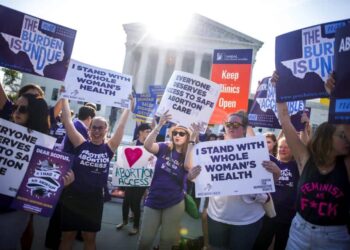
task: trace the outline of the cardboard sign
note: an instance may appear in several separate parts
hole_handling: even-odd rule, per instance
[[[27,128],[8,121],[0,118],[0,193],[9,196],[14,197],[16,194],[29,165],[29,162],[32,156],[35,145],[37,145],[52,149],[55,145],[56,139],[36,131],[29,132]]]
[[[333,71],[334,67],[333,63],[334,57],[334,40],[336,29],[343,27],[350,22],[350,19],[317,25],[288,33],[276,37],[275,58],[276,69],[279,75],[279,81],[277,85],[277,102],[283,102],[328,97],[328,95],[324,88],[324,84],[329,74]]]
[[[53,214],[54,209],[58,201],[64,186],[63,177],[71,167],[75,156],[69,154],[52,150],[38,146],[36,146],[29,164],[27,171],[14,201],[11,206],[12,208],[19,209],[44,216],[49,217]]]
[[[132,91],[132,77],[112,71],[100,68],[79,62],[75,60],[71,60],[65,81],[65,93],[62,94],[63,97],[72,100],[86,102],[92,102],[98,104],[123,108],[128,108],[130,102],[128,98]]]
[[[63,81],[67,72],[67,68],[71,55],[75,39],[76,31],[72,29],[44,20],[26,14],[0,5],[0,66],[27,73]]]
[[[222,196],[274,192],[275,190],[272,174],[265,170],[262,166],[263,160],[269,160],[269,156],[265,137],[261,135],[254,137],[249,137],[231,140],[209,141],[196,144],[192,152],[195,165],[201,165],[201,174],[195,179],[196,191],[196,197]]]
[[[252,49],[231,49],[229,50],[214,50],[211,80],[219,84],[221,89],[219,98],[209,122],[211,124],[222,124],[226,119],[228,114],[230,114],[236,111],[243,110],[247,111],[248,106],[249,90],[251,72],[252,54]]]
[[[201,126],[200,133],[205,133],[206,127],[208,126],[208,122],[216,104],[220,91],[220,85],[217,84],[206,79],[189,73],[178,71],[174,71],[166,87],[164,94],[155,115],[160,116],[168,110],[172,117],[171,122],[187,127],[190,127],[192,123],[199,123]]]
[[[114,165],[113,170],[112,180],[112,184],[116,186],[149,186],[152,180],[154,171],[154,165],[156,161],[156,157],[152,154],[145,150],[143,146],[125,146],[118,148],[118,152],[117,161]]]

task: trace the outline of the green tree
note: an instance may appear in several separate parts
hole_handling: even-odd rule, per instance
[[[19,89],[21,84],[19,80],[21,79],[20,74],[21,73],[15,70],[4,68],[0,69],[4,72],[3,83],[4,89],[10,99],[12,99],[16,98],[17,92]]]

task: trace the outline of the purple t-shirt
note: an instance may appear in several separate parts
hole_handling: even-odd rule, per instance
[[[86,141],[75,149],[75,157],[73,166],[73,170],[75,175],[75,181],[71,184],[70,188],[84,193],[95,192],[102,189],[106,185],[108,177],[109,171],[109,164],[114,154],[106,143],[100,145],[96,145],[88,141]]]
[[[73,123],[74,126],[79,133],[83,136],[85,140],[87,140],[89,139],[88,130],[85,126],[80,120],[76,119]],[[72,144],[67,135],[65,135],[64,140],[64,144],[63,149],[62,151],[67,153],[74,154],[75,152],[73,144]]]
[[[184,168],[184,157],[174,149],[170,153],[166,143],[159,143],[159,151],[156,155],[157,159],[155,167],[154,175],[150,186],[148,195],[145,201],[145,206],[156,209],[162,209],[170,207],[178,203],[183,200],[184,196],[184,180],[185,180],[187,171]]]
[[[297,186],[299,179],[299,173],[297,165],[295,161],[290,161],[286,163],[278,160],[272,160],[270,156],[270,159],[278,165],[281,170],[281,175],[275,183],[275,188],[277,192],[271,193],[275,207],[276,213],[277,214],[274,220],[284,223],[291,223],[296,211]]]

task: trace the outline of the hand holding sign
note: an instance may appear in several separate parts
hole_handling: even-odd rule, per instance
[[[169,121],[172,119],[172,115],[170,113],[169,115],[169,110],[168,110],[163,114],[161,115],[159,121],[159,125],[163,126],[164,125]]]

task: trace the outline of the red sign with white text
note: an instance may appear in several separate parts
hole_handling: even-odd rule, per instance
[[[238,49],[236,50],[215,50],[214,53],[211,80],[221,85],[222,86],[220,95],[213,113],[209,122],[209,124],[222,124],[226,119],[228,114],[241,110],[247,111],[248,106],[249,90],[251,74],[252,49]]]

